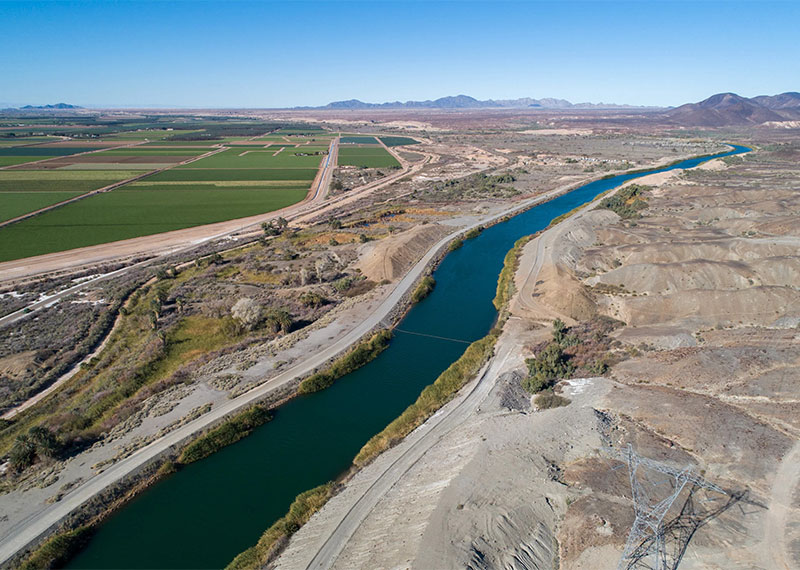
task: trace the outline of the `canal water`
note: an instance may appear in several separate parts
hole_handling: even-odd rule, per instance
[[[489,228],[457,250],[448,254],[435,272],[436,286],[431,295],[411,309],[398,328],[439,338],[397,332],[389,348],[364,367],[338,380],[333,386],[321,392],[295,398],[277,409],[273,421],[255,430],[249,437],[181,470],[146,491],[102,524],[88,546],[71,561],[68,568],[221,568],[256,541],[275,520],[284,515],[297,494],[331,480],[346,470],[364,443],[396,417],[464,351],[468,343],[483,337],[491,328],[497,315],[492,303],[504,257],[517,239],[547,227],[552,219],[629,180],[655,172],[694,167],[710,157],[683,161],[670,167],[594,181]],[[750,150],[738,145],[733,151],[715,156],[725,156]]]

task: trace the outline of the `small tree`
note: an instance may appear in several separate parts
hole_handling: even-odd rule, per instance
[[[331,217],[332,218],[329,218],[328,222],[331,228],[335,230],[341,229],[342,225],[341,221],[335,218]]]
[[[34,426],[29,429],[28,434],[30,440],[35,446],[38,455],[50,458],[53,458],[57,456],[61,446],[58,440],[51,430],[43,426]]]
[[[16,471],[21,471],[33,464],[36,458],[36,448],[34,443],[27,434],[19,434],[16,438],[10,452],[10,466]]]
[[[553,340],[560,345],[561,345],[567,332],[567,328],[565,323],[560,319],[558,318],[553,321],[553,330],[552,332]]]
[[[523,382],[523,387],[531,393],[537,393],[552,386],[559,379],[569,377],[574,371],[574,366],[569,361],[569,357],[565,355],[559,345],[554,342],[548,344],[542,352],[534,358],[526,360],[529,370],[529,376]]]
[[[265,323],[268,329],[275,333],[281,332],[285,334],[285,333],[289,332],[293,324],[293,321],[289,312],[283,309],[269,309],[265,318]]]
[[[553,339],[560,347],[565,348],[582,344],[580,339],[575,333],[570,333],[568,328],[564,322],[557,318],[557,319],[553,321]]]
[[[262,320],[262,307],[253,299],[245,297],[238,300],[232,307],[231,312],[234,319],[246,329],[251,330],[258,326]]]
[[[320,306],[326,303],[326,299],[317,293],[312,291],[307,291],[300,296],[300,302],[306,306],[315,308]]]
[[[271,220],[268,222],[262,222],[261,227],[265,236],[274,236],[280,233],[278,229],[275,224],[275,220]]]

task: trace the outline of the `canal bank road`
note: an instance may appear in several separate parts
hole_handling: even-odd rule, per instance
[[[349,468],[351,461],[366,441],[396,417],[464,351],[465,344],[449,340],[474,341],[486,335],[497,317],[492,301],[505,255],[517,239],[546,228],[552,219],[627,181],[652,173],[679,168],[690,168],[711,158],[748,151],[741,146],[728,153],[683,161],[668,167],[617,176],[588,183],[492,226],[445,257],[434,273],[437,285],[429,296],[410,310],[399,326],[402,330],[427,335],[399,334],[375,360],[342,378],[327,390],[295,398],[277,409],[273,421],[255,430],[250,436],[198,462],[189,465],[141,494],[100,526],[88,546],[71,561],[68,568],[219,568],[257,541],[265,529],[284,514],[297,494],[333,479]],[[23,522],[0,542],[0,560],[6,560],[62,517],[115,480],[110,475],[120,476],[136,462],[158,454],[154,443],[95,477],[29,521]],[[336,345],[248,393],[209,413],[227,412],[257,400],[281,383],[321,364],[372,329],[393,309],[450,238],[445,239],[432,248],[370,317]],[[166,437],[174,445],[203,427],[194,421]],[[513,212],[498,214],[497,219]]]

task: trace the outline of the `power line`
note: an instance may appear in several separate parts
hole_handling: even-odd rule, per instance
[[[440,336],[417,332],[403,330],[395,327],[394,331],[403,333],[413,335],[431,338],[459,343],[468,344],[468,345],[473,343],[465,340],[446,337]]]

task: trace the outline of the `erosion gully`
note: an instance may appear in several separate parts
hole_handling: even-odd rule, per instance
[[[253,545],[267,527],[284,514],[297,494],[336,478],[345,471],[364,443],[396,417],[464,351],[467,344],[486,335],[497,317],[492,301],[505,254],[520,237],[542,230],[551,220],[630,180],[653,173],[694,167],[708,159],[747,152],[748,148],[735,145],[734,150],[709,157],[688,159],[667,167],[611,177],[586,184],[491,227],[446,256],[435,272],[436,287],[430,296],[412,308],[397,328],[430,336],[397,332],[389,348],[367,365],[338,380],[332,387],[317,393],[296,398],[278,408],[272,421],[241,441],[181,470],[145,491],[102,524],[86,548],[70,561],[68,568],[222,568],[240,552]]]

